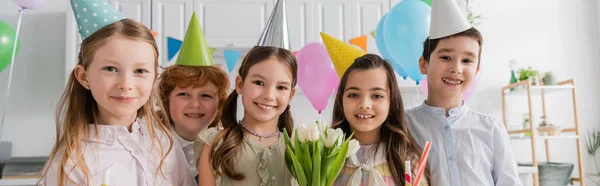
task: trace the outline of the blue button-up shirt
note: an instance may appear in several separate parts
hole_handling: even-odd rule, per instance
[[[470,110],[466,105],[450,109],[447,117],[444,109],[439,107],[433,107],[423,103],[422,105],[406,111],[408,127],[413,137],[422,148],[427,140],[431,142],[431,147],[428,159],[428,167],[431,174],[431,185],[442,186],[521,186],[513,151],[506,130],[501,122],[487,115]]]

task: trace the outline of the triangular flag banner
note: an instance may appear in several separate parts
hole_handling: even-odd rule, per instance
[[[209,48],[211,55],[211,56],[215,53],[216,49],[211,47],[209,47]]]
[[[168,55],[168,60],[170,61],[179,51],[182,45],[182,41],[171,37],[167,37]],[[212,56],[216,50],[215,48],[209,47],[211,54]]]
[[[158,32],[157,32],[153,30],[151,30],[153,37],[157,38],[156,37],[158,36]]]
[[[171,61],[172,59],[177,53],[180,49],[182,45],[182,41],[171,37],[167,37],[167,45],[168,49],[167,53],[168,57],[168,61]]]
[[[299,51],[293,51],[292,54],[296,56],[298,52]]]
[[[370,33],[372,37],[373,36],[375,39],[376,35],[376,30],[375,30]]]
[[[213,66],[214,64],[211,51],[204,36],[203,32],[195,12],[193,12],[192,16],[189,23],[178,57],[176,64],[182,65],[195,66]]]
[[[367,51],[367,37],[368,36],[365,35],[361,36],[354,38],[350,40],[350,43],[359,47],[362,49],[364,50],[362,51]]]
[[[229,73],[231,73],[236,64],[238,60],[241,56],[241,54],[239,51],[229,50],[224,50],[223,54],[227,64],[227,66]]]
[[[435,39],[444,37],[456,34],[462,32],[471,28],[472,27],[467,19],[458,5],[458,3],[453,0],[433,0],[431,6],[431,13],[430,30],[429,35],[431,39]]]
[[[334,66],[339,77],[341,78],[348,67],[353,63],[355,59],[362,56],[366,54],[366,52],[360,49],[342,41],[322,32],[320,32],[321,37],[328,52],[332,60]]]

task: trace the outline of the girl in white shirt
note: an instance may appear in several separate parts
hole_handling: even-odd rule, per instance
[[[196,185],[189,173],[181,147],[173,141],[167,125],[157,118],[165,112],[155,111],[155,105],[162,106],[158,101],[154,87],[157,78],[158,56],[157,46],[150,30],[140,23],[124,17],[110,5],[102,0],[72,0],[71,4],[83,39],[77,65],[72,72],[56,112],[57,134],[56,142],[39,182],[43,185],[156,185]]]

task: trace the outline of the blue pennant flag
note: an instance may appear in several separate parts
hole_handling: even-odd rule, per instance
[[[225,58],[229,72],[230,73],[231,73],[236,64],[238,60],[241,56],[241,54],[239,51],[229,50],[224,50],[223,54]]]
[[[180,49],[182,45],[182,41],[171,37],[167,37],[168,55],[168,59],[170,62],[172,58],[177,54]]]

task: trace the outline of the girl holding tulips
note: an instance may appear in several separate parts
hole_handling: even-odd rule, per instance
[[[235,84],[235,89],[226,100],[222,115],[222,129],[210,128],[201,133],[201,138],[207,142],[202,151],[199,164],[199,185],[228,185],[285,186],[291,184],[291,174],[286,168],[284,156],[286,146],[281,132],[284,128],[288,131],[292,131],[293,125],[289,104],[295,92],[295,87],[297,80],[297,67],[296,58],[289,50],[268,46],[256,46],[248,52],[241,65]],[[243,119],[237,120],[237,109],[238,95],[240,95],[244,110]]]

